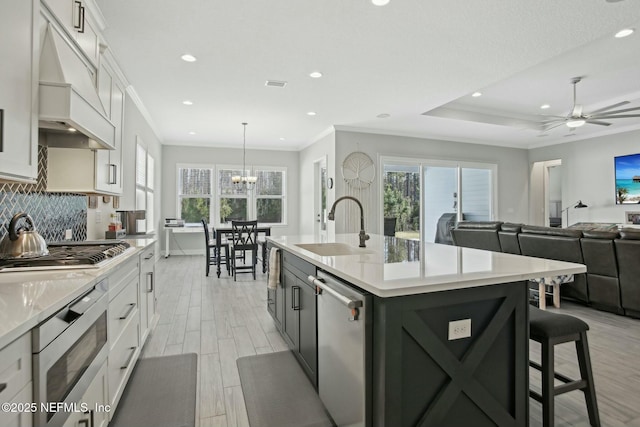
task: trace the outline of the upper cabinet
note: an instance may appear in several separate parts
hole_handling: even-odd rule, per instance
[[[109,118],[115,127],[115,150],[97,150],[95,159],[96,167],[96,174],[95,179],[97,191],[112,194],[121,194],[123,190],[122,181],[122,129],[124,118],[124,108],[125,90],[112,67],[106,59],[102,57],[98,77],[98,92],[102,103]]]
[[[39,47],[37,25],[39,13],[39,0],[22,0],[11,2],[11,7],[3,7],[0,16],[0,24],[3,34],[10,35],[10,42],[0,43],[0,112],[0,179],[34,182],[37,177],[38,109],[37,103]]]
[[[77,43],[82,50],[93,63],[97,64],[99,57],[99,34],[97,30],[97,26],[87,8],[85,0],[44,0],[46,5],[62,26]]]

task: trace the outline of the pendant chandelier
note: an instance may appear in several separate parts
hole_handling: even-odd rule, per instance
[[[247,190],[251,190],[254,188],[257,181],[257,176],[246,175],[246,127],[248,123],[243,122],[243,165],[241,175],[235,175],[231,177],[233,187],[242,191]]]

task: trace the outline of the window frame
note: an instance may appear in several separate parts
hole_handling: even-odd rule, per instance
[[[215,176],[216,172],[216,165],[205,163],[176,163],[176,218],[182,219],[182,206],[181,202],[182,198],[209,198],[209,215],[208,222],[213,224],[213,213],[216,209],[214,203],[215,199],[214,194],[214,186],[217,181]],[[211,171],[210,176],[210,184],[211,194],[197,194],[181,195],[180,192],[182,188],[180,169],[208,169]],[[185,225],[196,225],[200,222],[196,223],[185,223]]]
[[[136,136],[135,167],[135,180],[134,202],[136,210],[142,209],[138,204],[138,199],[137,194],[140,190],[144,195],[145,225],[145,234],[153,233],[155,230],[155,223],[154,206],[148,206],[149,195],[152,194],[153,205],[155,205],[155,182],[149,183],[149,179],[155,179],[155,157],[150,154],[148,147],[139,136]],[[144,183],[139,183],[138,178],[139,155],[144,151]],[[152,159],[152,174],[149,173],[149,159]]]
[[[230,223],[222,223],[220,216],[221,199],[226,198],[243,199],[247,199],[247,209],[246,216],[248,219],[257,218],[257,203],[258,199],[277,199],[281,200],[282,211],[281,215],[282,221],[278,223],[266,223],[258,222],[262,226],[279,227],[288,225],[287,208],[287,166],[246,166],[246,173],[250,175],[257,175],[258,171],[267,172],[278,172],[282,173],[282,195],[257,195],[255,189],[248,191],[244,194],[223,194],[219,191],[220,179],[220,174],[223,170],[242,171],[242,165],[232,164],[188,163],[176,163],[176,188],[175,192],[176,198],[176,218],[181,218],[181,200],[184,198],[209,198],[210,211],[208,220],[210,224],[215,224],[216,227],[225,227],[230,226]],[[212,174],[211,181],[211,194],[185,195],[180,194],[181,188],[182,190],[180,169],[210,169]],[[187,223],[192,226],[195,223]]]

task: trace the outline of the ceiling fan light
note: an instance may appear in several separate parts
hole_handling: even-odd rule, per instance
[[[586,122],[584,119],[571,119],[567,121],[566,124],[569,128],[575,128],[583,126]]]
[[[634,33],[634,29],[630,28],[625,28],[627,29],[623,29],[616,33],[615,36],[617,38],[623,38],[628,36]]]

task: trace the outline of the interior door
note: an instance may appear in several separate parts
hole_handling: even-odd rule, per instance
[[[314,213],[315,217],[314,228],[315,235],[320,237],[321,241],[327,241],[327,178],[327,162],[326,157],[314,162]]]

